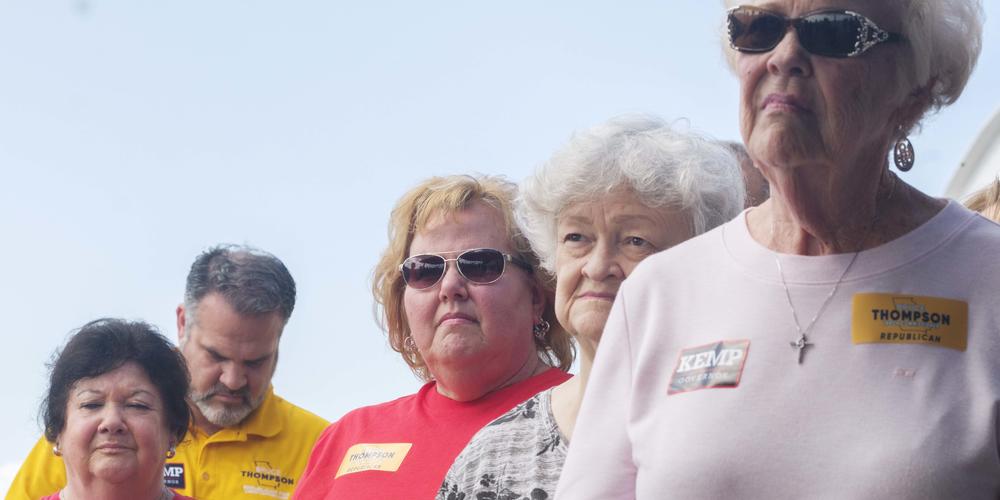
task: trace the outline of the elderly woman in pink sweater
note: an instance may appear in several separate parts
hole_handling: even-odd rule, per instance
[[[740,83],[740,123],[749,154],[770,184],[770,199],[723,226],[646,260],[621,288],[596,358],[557,495],[563,499],[1000,498],[999,412],[1000,404],[1000,263],[992,250],[1000,247],[1000,227],[954,202],[925,195],[890,170],[889,157],[898,169],[943,167],[917,158],[907,137],[925,115],[958,99],[977,59],[981,43],[981,4],[975,0],[748,0],[727,12],[729,59]]]

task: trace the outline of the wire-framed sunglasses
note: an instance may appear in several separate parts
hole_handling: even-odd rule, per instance
[[[408,257],[399,267],[403,279],[407,286],[419,290],[429,288],[437,284],[443,277],[446,271],[448,262],[455,261],[458,272],[468,281],[478,284],[490,284],[499,280],[503,275],[506,268],[506,263],[510,262],[531,273],[532,265],[520,257],[504,253],[499,250],[490,248],[476,248],[462,251],[454,258],[449,259],[437,254],[421,254]]]
[[[727,21],[729,43],[732,48],[741,52],[758,53],[772,51],[782,40],[790,27],[794,28],[801,46],[811,54],[827,57],[843,58],[858,56],[882,42],[897,42],[905,39],[902,35],[882,30],[870,19],[856,12],[848,10],[827,10],[810,13],[796,18],[788,18],[780,14],[751,6],[738,6],[728,10]]]

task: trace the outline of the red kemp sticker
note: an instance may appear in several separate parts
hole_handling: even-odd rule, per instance
[[[739,384],[749,349],[750,340],[736,340],[734,341],[721,341],[714,343],[682,350],[671,378],[668,395],[710,388],[736,388]]]

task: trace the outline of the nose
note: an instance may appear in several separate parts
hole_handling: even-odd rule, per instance
[[[811,76],[812,72],[810,55],[800,44],[796,30],[790,27],[783,38],[773,50],[768,53],[767,69],[772,75],[789,77],[793,76],[804,77]]]
[[[103,409],[101,422],[98,429],[100,433],[123,434],[126,429],[125,423],[122,417],[122,409],[120,405],[116,404],[106,404]]]
[[[623,268],[618,260],[622,257],[615,247],[607,242],[604,242],[594,247],[582,269],[583,275],[589,279],[596,281],[603,281],[606,279],[613,278],[621,280],[625,277]]]
[[[222,370],[220,381],[225,387],[231,391],[236,391],[243,388],[247,382],[246,371],[241,367],[239,363],[233,362],[229,362]]]
[[[439,291],[439,297],[441,301],[456,300],[461,300],[468,297],[468,282],[458,271],[456,261],[448,261],[441,279]]]

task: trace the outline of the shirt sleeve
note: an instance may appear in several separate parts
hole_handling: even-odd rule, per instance
[[[335,438],[338,422],[327,427],[317,440],[310,455],[306,466],[291,497],[293,500],[324,499],[332,487],[335,474],[331,470],[330,455],[331,449],[335,447]]]
[[[52,445],[42,436],[22,464],[7,493],[6,500],[35,500],[59,491],[66,483],[66,472],[62,459],[53,454]]]
[[[569,447],[567,458],[556,492],[556,499],[584,500],[589,499],[635,499],[636,466],[633,459],[632,446],[628,431],[628,421],[632,380],[632,358],[623,286],[619,293],[604,330]]]

